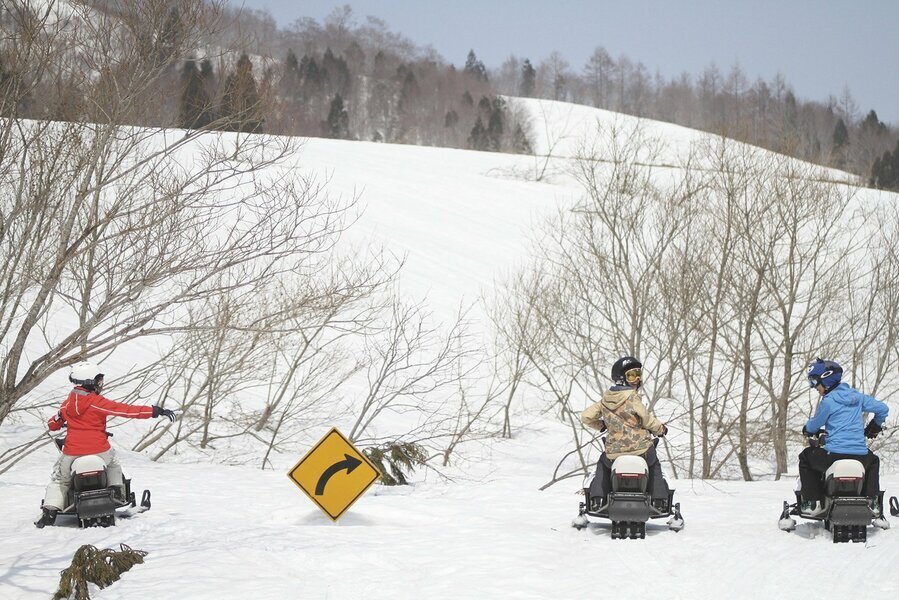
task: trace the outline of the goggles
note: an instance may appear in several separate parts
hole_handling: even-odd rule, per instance
[[[630,384],[635,383],[641,380],[642,376],[642,370],[639,368],[634,368],[625,372],[624,375],[626,382]]]

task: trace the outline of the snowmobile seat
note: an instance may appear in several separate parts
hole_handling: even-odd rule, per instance
[[[856,496],[861,494],[865,475],[865,469],[861,462],[853,459],[842,459],[834,462],[826,471],[825,476],[827,495],[832,497],[841,496]]]
[[[71,469],[73,485],[76,492],[80,492],[90,490],[99,490],[107,487],[108,482],[105,462],[99,456],[93,455],[87,455],[79,457],[73,461]]]
[[[617,458],[612,465],[612,491],[641,492],[645,492],[648,481],[648,467],[646,462],[642,457],[625,455]]]

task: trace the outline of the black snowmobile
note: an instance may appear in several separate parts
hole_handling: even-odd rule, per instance
[[[77,518],[79,526],[83,528],[95,526],[115,526],[117,513],[120,518],[127,518],[151,509],[150,490],[144,490],[140,504],[137,504],[135,494],[131,489],[131,480],[123,477],[124,492],[121,487],[109,485],[107,475],[107,465],[99,455],[84,455],[75,459],[71,466],[71,483],[66,494],[66,507],[58,511],[56,515],[57,520],[61,515],[73,515]],[[60,438],[53,438],[58,448],[61,452],[65,441]],[[116,513],[116,509],[126,508],[127,510]]]
[[[778,523],[780,530],[790,532],[796,529],[795,517],[824,522],[825,529],[831,532],[834,543],[853,542],[865,542],[867,538],[867,527],[871,525],[883,529],[889,529],[889,522],[883,517],[884,497],[883,490],[878,498],[880,513],[876,515],[869,503],[869,498],[862,494],[865,475],[865,468],[861,462],[853,459],[842,459],[834,462],[825,472],[825,497],[822,510],[812,513],[803,512],[801,494],[799,490],[795,491],[796,503],[790,504],[784,500],[783,510]],[[826,433],[823,429],[809,436],[809,445],[824,447],[826,439]],[[899,501],[895,496],[890,499],[890,514],[899,518]]]
[[[648,490],[648,467],[646,462],[641,456],[621,456],[613,461],[611,469],[611,490],[605,497],[591,496],[590,488],[595,474],[591,474],[585,479],[583,492],[585,500],[580,503],[578,516],[572,521],[572,526],[579,530],[588,527],[590,517],[609,519],[612,523],[611,539],[645,539],[646,522],[651,519],[668,518],[667,524],[670,530],[677,532],[684,528],[684,521],[680,511],[680,504],[673,501],[675,490],[669,488],[667,499],[653,501]]]

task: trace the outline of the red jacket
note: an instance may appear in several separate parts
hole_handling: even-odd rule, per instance
[[[121,417],[145,419],[153,417],[153,406],[135,406],[112,401],[94,392],[89,391],[79,386],[74,388],[62,405],[58,415],[54,415],[48,422],[48,426],[51,431],[60,430],[64,424],[68,427],[63,453],[67,455],[78,456],[101,453],[111,449],[106,432],[106,418],[111,417]]]

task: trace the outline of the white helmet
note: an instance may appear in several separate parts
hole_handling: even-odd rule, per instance
[[[73,365],[69,376],[69,380],[76,385],[84,387],[87,389],[99,392],[102,385],[104,375],[101,371],[99,366],[93,363],[87,362],[82,362]]]

